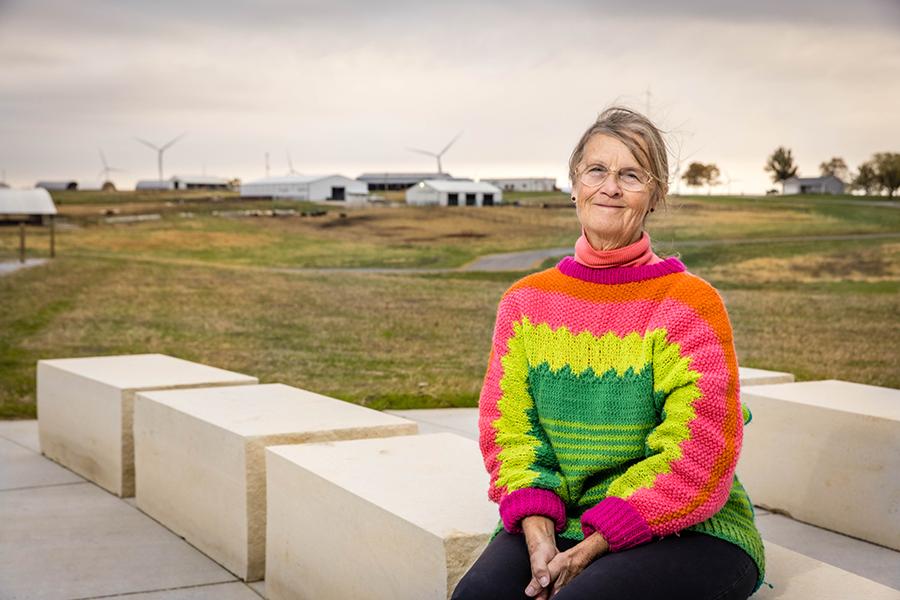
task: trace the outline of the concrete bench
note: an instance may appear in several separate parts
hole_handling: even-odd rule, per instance
[[[753,413],[753,423],[745,429],[743,445],[737,473],[756,505],[786,513],[794,519],[900,550],[900,449],[900,390],[830,380],[747,387],[741,397]]]
[[[142,390],[215,386],[249,385],[258,383],[257,378],[160,354],[144,354],[64,359],[40,360],[37,365],[37,401],[39,434],[42,453],[109,491],[122,497],[134,496],[134,477],[132,423],[133,394]]]
[[[739,378],[741,387],[747,386],[773,384],[786,383],[794,382],[795,377],[791,373],[744,367],[739,367]]]
[[[841,569],[771,543],[765,542],[767,566],[765,580],[773,586],[764,585],[752,596],[752,600],[853,600],[857,599],[874,600],[900,600],[900,591],[894,589]]]
[[[147,392],[136,394],[134,420],[137,507],[163,524],[247,582],[261,579],[264,573],[266,518],[265,446],[413,434],[418,430],[415,422],[281,384],[267,384],[258,386]],[[302,497],[284,499],[300,510]]]
[[[292,446],[279,446],[267,448],[268,502],[266,596],[271,600],[294,598],[342,598],[444,600],[485,547],[499,518],[496,505],[487,500],[488,480],[477,443],[454,434],[440,433],[407,437]]]

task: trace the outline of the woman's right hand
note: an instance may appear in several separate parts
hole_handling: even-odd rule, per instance
[[[543,600],[549,597],[549,593],[552,582],[548,564],[559,552],[556,545],[554,522],[550,518],[539,515],[533,515],[523,519],[521,525],[525,537],[530,559],[532,578],[525,590],[526,595]]]

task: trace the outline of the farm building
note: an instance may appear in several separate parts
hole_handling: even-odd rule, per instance
[[[136,185],[136,190],[178,190],[201,189],[218,189],[225,190],[230,189],[230,181],[224,178],[204,175],[194,176],[175,175],[165,180],[139,180]]]
[[[556,190],[556,182],[554,178],[490,178],[481,180],[494,185],[505,191],[530,192],[550,192]]]
[[[465,180],[425,180],[406,191],[406,203],[412,205],[472,206],[490,206],[502,202],[502,190],[490,183]]]
[[[160,180],[141,180],[137,181],[135,188],[138,191],[170,190],[174,190],[174,183],[170,180]]]
[[[49,191],[72,190],[76,190],[78,187],[78,183],[73,180],[43,180],[35,183],[35,188],[42,188]]]
[[[230,183],[228,179],[220,177],[202,175],[198,176],[191,176],[175,175],[170,178],[174,189],[178,190],[195,189],[216,189],[225,190],[230,189]]]
[[[792,194],[844,194],[846,187],[844,182],[834,175],[823,176],[825,177],[805,178],[792,177],[783,182],[783,192],[785,195]]]
[[[79,181],[77,185],[77,190],[82,191],[115,191],[115,185],[110,181],[101,182],[93,181]]]
[[[369,191],[405,190],[410,188],[425,180],[453,179],[449,174],[445,173],[383,173],[371,172],[360,175],[357,179],[366,183]]]
[[[324,201],[366,202],[368,195],[367,185],[363,182],[340,175],[289,175],[269,177],[244,183],[240,187],[240,197]]]
[[[48,191],[43,188],[29,189],[25,190],[5,188],[0,190],[0,221],[8,221],[42,224],[57,214],[57,209]]]

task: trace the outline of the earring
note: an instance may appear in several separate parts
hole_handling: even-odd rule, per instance
[[[650,212],[654,212],[655,208],[650,208]]]
[[[572,195],[574,196],[571,196],[571,200],[572,202],[576,202],[576,196]]]

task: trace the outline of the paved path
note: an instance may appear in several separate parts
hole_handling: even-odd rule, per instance
[[[487,255],[478,258],[459,269],[465,271],[518,271],[536,268],[545,260],[549,258],[565,256],[573,253],[573,247],[562,247],[538,250]],[[699,247],[721,245],[785,243],[798,242],[823,241],[837,241],[900,238],[900,232],[888,232],[884,233],[806,236],[759,237],[754,238],[707,240],[687,240],[662,243],[674,245],[678,247]]]

